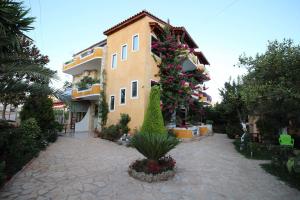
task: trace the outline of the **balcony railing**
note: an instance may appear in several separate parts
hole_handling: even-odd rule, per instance
[[[63,67],[63,71],[65,71],[82,64],[87,62],[96,58],[102,58],[103,53],[102,48],[97,47],[95,48],[84,52],[79,55],[78,55],[71,60],[65,63],[64,63]]]
[[[76,88],[72,90],[72,97],[73,99],[84,98],[89,99],[87,98],[92,97],[99,96],[100,94],[101,89],[100,84],[94,84],[89,87],[90,88],[84,89],[80,89]]]

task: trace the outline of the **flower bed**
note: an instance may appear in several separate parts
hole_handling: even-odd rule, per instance
[[[165,181],[171,178],[175,175],[175,165],[176,163],[174,159],[170,156],[166,157],[164,157],[158,160],[158,162],[156,161],[147,159],[137,160],[130,165],[129,168],[128,172],[130,176],[139,180],[147,182]]]

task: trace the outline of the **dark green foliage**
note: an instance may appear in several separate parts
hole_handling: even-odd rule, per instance
[[[104,127],[106,125],[108,112],[109,111],[107,102],[106,101],[106,95],[103,89],[100,93],[100,100],[101,98],[99,105],[99,117],[101,120],[101,126]]]
[[[272,158],[271,162],[273,166],[277,168],[281,168],[286,169],[286,164],[289,158],[294,156],[293,153],[293,148],[286,146],[274,145],[272,149]]]
[[[225,130],[227,135],[230,139],[234,139],[237,136],[241,136],[243,133],[241,125],[238,123],[228,123],[226,126]]]
[[[22,143],[23,141],[23,146],[26,146],[31,153],[33,153],[33,155],[36,155],[39,151],[40,148],[43,147],[44,144],[40,128],[34,118],[30,118],[28,119],[22,122],[22,123],[20,127],[23,137]]]
[[[168,152],[174,148],[179,144],[179,140],[178,139],[174,137],[170,137],[166,134],[150,133],[139,133],[134,135],[131,141],[131,144],[143,155],[148,159],[157,161],[161,158],[165,156]]]
[[[37,121],[39,126],[40,126],[42,133],[42,137],[48,142],[53,142],[56,140],[57,136],[57,132],[60,128],[58,124],[55,120],[54,112],[52,106],[53,108],[53,103],[51,99],[47,96],[35,96],[31,95],[26,101],[24,105],[20,114],[21,120],[25,120],[29,118],[35,118]]]
[[[151,89],[149,102],[147,110],[145,115],[143,124],[141,130],[142,133],[148,133],[165,134],[167,133],[166,128],[165,129],[162,113],[160,107],[160,90],[159,86],[153,86]]]
[[[5,170],[4,172],[5,166],[5,162],[4,161],[0,161],[0,187],[1,187],[5,180]]]
[[[240,65],[248,69],[248,74],[243,79],[243,87],[242,98],[246,104],[249,111],[253,114],[259,115],[264,121],[259,124],[260,132],[267,138],[273,138],[274,133],[278,133],[281,128],[288,127],[295,130],[300,128],[300,66],[300,46],[294,44],[292,40],[285,39],[281,42],[276,41],[269,42],[266,52],[262,54],[258,54],[254,57],[240,56]]]
[[[19,38],[24,36],[24,31],[33,30],[32,23],[34,22],[34,18],[28,16],[29,10],[24,9],[22,2],[17,2],[9,0],[0,0],[0,21],[1,25],[0,34],[1,38],[0,47],[0,63],[3,63],[10,55],[11,50],[17,51],[20,50]]]
[[[280,123],[274,118],[269,117],[265,117],[261,116],[256,123],[258,130],[259,128],[260,133],[265,141],[269,141],[277,143],[278,136],[278,132],[281,127],[280,128]]]
[[[106,128],[106,127],[103,128],[100,134],[100,136],[102,139],[106,139],[111,141],[115,141],[119,139],[122,135],[120,131],[120,129],[119,125],[110,125],[110,126]]]
[[[272,157],[272,150],[267,148],[268,147],[264,144],[253,142],[245,142],[245,145],[241,146],[244,148],[240,149],[241,145],[241,143],[240,139],[237,139],[234,141],[235,149],[247,158],[251,159],[262,160],[270,160]]]
[[[100,82],[100,80],[98,79],[93,79],[93,78],[88,76],[84,76],[76,85],[80,91],[81,90],[87,89],[92,85]]]
[[[121,113],[121,118],[119,122],[119,127],[122,134],[127,134],[130,130],[128,126],[128,124],[131,120],[130,116],[127,114]]]
[[[102,139],[106,139],[111,141],[115,141],[119,139],[123,134],[127,134],[128,133],[130,129],[129,130],[128,123],[129,123],[131,119],[129,115],[127,114],[121,113],[120,116],[121,117],[118,124],[114,125],[110,125],[110,126],[106,128],[106,127],[103,128],[100,134],[100,136]]]
[[[34,157],[38,155],[39,149],[44,147],[43,142],[40,138],[41,138],[41,133],[36,121],[32,117],[30,119],[23,121],[20,127],[18,128],[5,124],[3,129],[0,127],[1,142],[0,147],[0,160],[4,160],[6,165],[5,170],[5,174],[9,177],[18,171],[29,161]]]
[[[278,168],[273,165],[269,163],[265,164],[261,164],[261,167],[267,172],[275,176],[280,180],[284,182],[290,186],[295,188],[299,190],[300,190],[300,174],[298,173],[294,173],[290,174],[287,170],[286,168]]]

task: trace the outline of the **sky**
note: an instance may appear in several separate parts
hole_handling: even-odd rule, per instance
[[[23,0],[25,8],[30,8],[29,16],[37,17],[33,25],[35,29],[27,33],[35,42],[42,54],[49,56],[50,61],[47,67],[57,71],[59,76],[59,81],[54,81],[53,85],[58,88],[67,80],[71,81],[71,77],[61,72],[63,63],[71,59],[73,54],[105,38],[103,31],[145,9],[165,21],[169,19],[171,24],[175,26],[184,26],[199,46],[199,50],[203,52],[210,63],[209,70],[212,80],[206,83],[208,94],[212,96],[214,102],[220,102],[219,90],[230,77],[233,79],[247,72],[245,69],[236,67],[240,55],[244,53],[248,56],[254,56],[265,51],[267,43],[276,39],[281,41],[285,38],[292,38],[296,44],[300,44],[300,0],[193,0],[174,0],[170,1],[154,0],[113,0],[109,1],[91,0]]]

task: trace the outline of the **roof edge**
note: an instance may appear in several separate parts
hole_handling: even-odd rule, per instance
[[[142,10],[142,11],[126,19],[112,27],[103,32],[103,34],[107,36],[125,27],[142,18],[146,16],[147,16],[163,24],[168,24],[168,23],[161,19],[155,16],[146,10]]]
[[[103,39],[105,40],[102,40],[84,49],[72,55],[75,56],[84,52],[84,51],[88,51],[87,50],[99,45],[102,46],[106,45],[107,41],[107,39]]]

